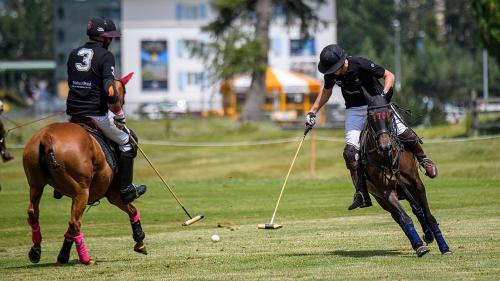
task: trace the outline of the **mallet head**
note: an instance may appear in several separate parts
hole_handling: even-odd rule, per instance
[[[258,229],[279,229],[283,227],[283,225],[271,223],[266,223],[268,224],[260,224],[258,225]]]
[[[200,214],[182,223],[182,226],[188,226],[204,218],[204,215],[202,214]]]

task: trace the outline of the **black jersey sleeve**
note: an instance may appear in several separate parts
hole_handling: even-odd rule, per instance
[[[107,52],[103,57],[101,68],[103,87],[108,97],[108,103],[111,104],[116,103],[118,99],[118,93],[114,85],[115,73],[114,75],[115,65],[115,60],[114,56],[111,52]]]
[[[363,58],[359,58],[359,63],[361,71],[367,72],[377,78],[383,78],[385,71],[386,70],[382,67],[374,63],[370,60]]]
[[[335,76],[332,74],[326,74],[328,75],[324,75],[324,89],[332,89],[334,87],[335,83]]]

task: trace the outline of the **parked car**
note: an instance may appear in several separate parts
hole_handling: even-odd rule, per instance
[[[176,102],[170,102],[148,103],[142,104],[139,106],[138,113],[141,118],[145,118],[154,120],[158,119],[169,118],[174,118],[179,117],[187,113],[188,113],[188,109],[187,102],[183,100],[180,100]]]

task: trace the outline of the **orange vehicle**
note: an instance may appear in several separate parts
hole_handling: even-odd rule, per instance
[[[301,118],[309,109],[321,89],[321,85],[319,81],[314,78],[301,73],[277,69],[268,67],[266,71],[265,83],[266,83],[265,103],[263,107],[264,111],[269,114],[272,120],[281,123],[288,123],[301,122],[303,118]],[[224,115],[233,118],[238,118],[240,110],[246,98],[251,82],[250,76],[238,76],[222,84],[221,91],[223,95],[223,105]],[[320,118],[320,123],[325,122],[324,118]]]

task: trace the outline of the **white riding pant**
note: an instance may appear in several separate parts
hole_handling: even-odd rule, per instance
[[[129,135],[123,131],[117,128],[114,122],[113,117],[116,115],[110,111],[108,111],[107,115],[103,116],[86,116],[92,119],[99,128],[104,134],[104,135],[119,145],[119,149],[124,152],[131,150],[132,146],[129,141]]]
[[[346,144],[352,145],[358,149],[360,148],[360,134],[364,127],[366,121],[367,115],[367,110],[368,106],[361,106],[359,107],[353,107],[346,109],[345,130],[345,138]],[[402,134],[407,128],[402,121],[401,117],[396,113],[398,112],[394,111],[394,118],[397,130],[398,135]]]

